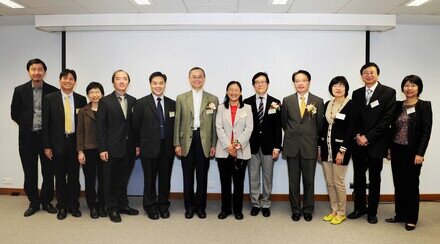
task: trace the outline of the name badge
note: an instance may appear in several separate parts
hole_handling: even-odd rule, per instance
[[[76,113],[77,115],[80,109],[78,107],[76,110]]]
[[[169,113],[169,117],[175,117],[175,112],[174,111],[170,111]]]
[[[206,114],[210,115],[208,114],[213,114],[213,109],[207,109],[206,112]]]
[[[335,139],[335,142],[342,143],[343,143],[343,140],[339,139]]]
[[[416,112],[415,107],[411,107],[413,108],[408,108],[406,111],[407,114],[411,114],[415,112]]]
[[[371,108],[373,108],[379,105],[379,101],[377,100],[374,101],[370,103]]]
[[[247,113],[245,112],[244,112],[240,114],[240,118],[242,118],[242,119],[247,117]]]
[[[276,109],[269,109],[268,112],[268,114],[275,114],[276,113]]]
[[[345,120],[346,115],[341,113],[337,113],[336,118],[336,119]]]

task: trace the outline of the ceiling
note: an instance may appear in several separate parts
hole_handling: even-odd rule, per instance
[[[20,9],[12,9],[0,4],[0,16],[17,18],[18,16],[49,15],[82,14],[116,14],[123,13],[127,14],[142,13],[308,13],[331,14],[396,14],[398,23],[403,17],[417,21],[427,21],[431,20],[432,24],[439,24],[435,20],[440,19],[440,0],[433,0],[420,7],[406,7],[405,4],[410,0],[289,0],[286,5],[271,5],[272,0],[150,0],[153,5],[139,6],[132,0],[26,0],[13,0],[27,7]]]

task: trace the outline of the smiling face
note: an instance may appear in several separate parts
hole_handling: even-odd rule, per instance
[[[59,80],[60,87],[63,92],[67,94],[69,94],[72,92],[74,87],[76,83],[76,81],[74,77],[71,73],[67,73],[65,76],[61,77],[60,82]]]
[[[159,97],[163,95],[164,91],[165,91],[166,83],[163,77],[161,76],[156,76],[152,78],[150,83],[150,87],[153,94]]]
[[[123,71],[119,71],[115,73],[113,81],[113,85],[116,91],[121,94],[125,94],[128,87],[129,81],[129,79],[127,73]]]
[[[346,88],[344,84],[342,83],[337,83],[332,86],[332,95],[336,98],[344,98],[345,96],[345,92]]]
[[[265,76],[261,75],[256,78],[253,84],[255,91],[259,96],[262,96],[267,92],[268,88],[269,85]]]
[[[378,80],[379,77],[377,69],[373,66],[372,66],[365,68],[362,72],[362,79],[366,86],[369,87],[373,86]]]
[[[408,81],[404,84],[403,88],[403,92],[405,95],[407,99],[412,98],[417,98],[418,96],[418,86],[416,84],[412,83],[409,81]]]
[[[191,85],[194,90],[198,91],[202,89],[205,82],[205,76],[204,72],[200,69],[194,69],[196,70],[192,70],[189,75],[189,81]]]
[[[35,63],[37,64],[33,64],[29,67],[28,74],[29,76],[32,81],[37,83],[42,82],[46,74],[46,72],[44,69],[44,68],[43,64],[39,63]]]
[[[87,95],[89,99],[92,103],[98,103],[100,99],[101,97],[102,99],[103,94],[101,92],[99,88],[94,88],[90,89]]]
[[[310,82],[308,78],[305,74],[301,73],[299,73],[295,75],[294,80],[294,85],[296,90],[299,94],[303,95],[308,92],[310,84]]]
[[[241,91],[240,87],[236,84],[232,84],[228,87],[227,91],[227,95],[229,99],[230,103],[236,103],[238,102],[241,95]]]

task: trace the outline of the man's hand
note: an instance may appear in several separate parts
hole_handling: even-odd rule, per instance
[[[175,146],[175,154],[180,157],[182,154],[182,150],[181,146]]]
[[[215,147],[211,147],[210,152],[210,157],[214,157],[216,152],[216,148]]]
[[[108,155],[108,151],[103,151],[105,152],[101,152],[100,155],[101,160],[105,162],[108,162],[108,157],[109,159]]]
[[[140,147],[136,147],[136,157],[140,155]]]
[[[424,160],[424,157],[417,155],[415,157],[415,162],[414,160],[415,165],[420,165],[418,164],[422,165]]]
[[[82,152],[84,151],[79,151],[78,154],[78,160],[80,164],[84,165],[86,162],[86,158],[84,153]]]
[[[53,158],[53,153],[51,149],[52,148],[46,148],[48,149],[44,149],[44,152],[46,156],[49,160],[52,160]]]
[[[364,136],[366,135],[359,135],[359,133],[356,137],[356,141],[359,146],[368,146],[368,139]]]
[[[277,160],[280,154],[280,149],[274,148],[272,154],[272,158],[273,160]]]

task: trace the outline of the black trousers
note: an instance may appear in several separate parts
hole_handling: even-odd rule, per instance
[[[144,181],[143,204],[144,210],[148,212],[157,210],[164,211],[168,210],[170,204],[169,200],[170,186],[171,175],[173,164],[174,156],[174,152],[172,147],[166,146],[164,142],[161,142],[159,156],[156,158],[151,158],[143,156],[141,158],[144,176]],[[158,178],[158,189],[156,192],[156,180]]]
[[[415,159],[415,155],[408,146],[393,143],[391,149],[391,160],[393,179],[395,191],[395,211],[396,217],[402,219],[408,223],[416,224],[418,220],[419,210],[419,204],[420,200],[419,195],[419,177],[422,165],[415,165],[414,161]]]
[[[98,149],[87,149],[83,151],[85,155],[86,159],[86,163],[82,167],[84,175],[85,181],[85,190],[86,200],[87,204],[90,209],[95,207],[97,208],[101,207],[105,207],[105,201],[103,185],[103,163],[100,158],[99,154]],[[96,190],[96,182],[99,184]]]
[[[190,149],[186,157],[182,157],[182,166],[184,181],[184,203],[186,211],[203,211],[206,209],[207,193],[207,181],[209,166],[210,163],[209,158],[205,157],[202,146],[200,136],[200,131],[196,129],[193,133],[192,141]],[[196,194],[194,194],[194,172],[196,172],[196,176],[197,184]]]
[[[354,202],[354,209],[360,211],[365,211],[366,209],[368,215],[373,216],[377,215],[377,211],[379,202],[380,194],[381,177],[381,173],[383,166],[383,158],[373,158],[368,155],[368,151],[365,149],[357,147],[353,152],[352,157],[353,161],[354,177],[354,191],[355,195]],[[369,180],[368,209],[366,202],[366,175],[367,169],[369,172]]]
[[[80,192],[79,173],[79,164],[77,156],[76,147],[76,135],[70,135],[69,137],[65,137],[63,142],[64,144],[64,149],[60,154],[54,153],[53,157],[53,161],[55,165],[56,185],[57,207],[59,209],[63,209],[67,208],[72,209],[79,209],[79,196]]]
[[[248,160],[237,159],[228,155],[228,158],[217,158],[217,161],[219,169],[221,185],[222,206],[221,208],[223,212],[233,213],[242,213],[243,203],[244,177],[245,178],[246,167]],[[234,190],[232,195],[232,190],[231,183],[233,183]]]
[[[128,205],[127,189],[128,183],[132,170],[134,166],[134,157],[130,155],[131,151],[127,150],[126,154],[122,157],[117,158],[109,156],[108,162],[103,163],[103,177],[105,201],[105,204],[108,211],[118,211],[118,208]]]
[[[20,142],[19,153],[24,173],[24,190],[30,202],[30,205],[34,207],[39,207],[40,204],[48,204],[54,199],[54,163],[45,156],[42,144],[42,136],[41,131],[31,132],[29,143],[23,146]],[[38,191],[38,157],[40,158],[42,181],[41,192]],[[19,138],[21,140],[25,139]]]

